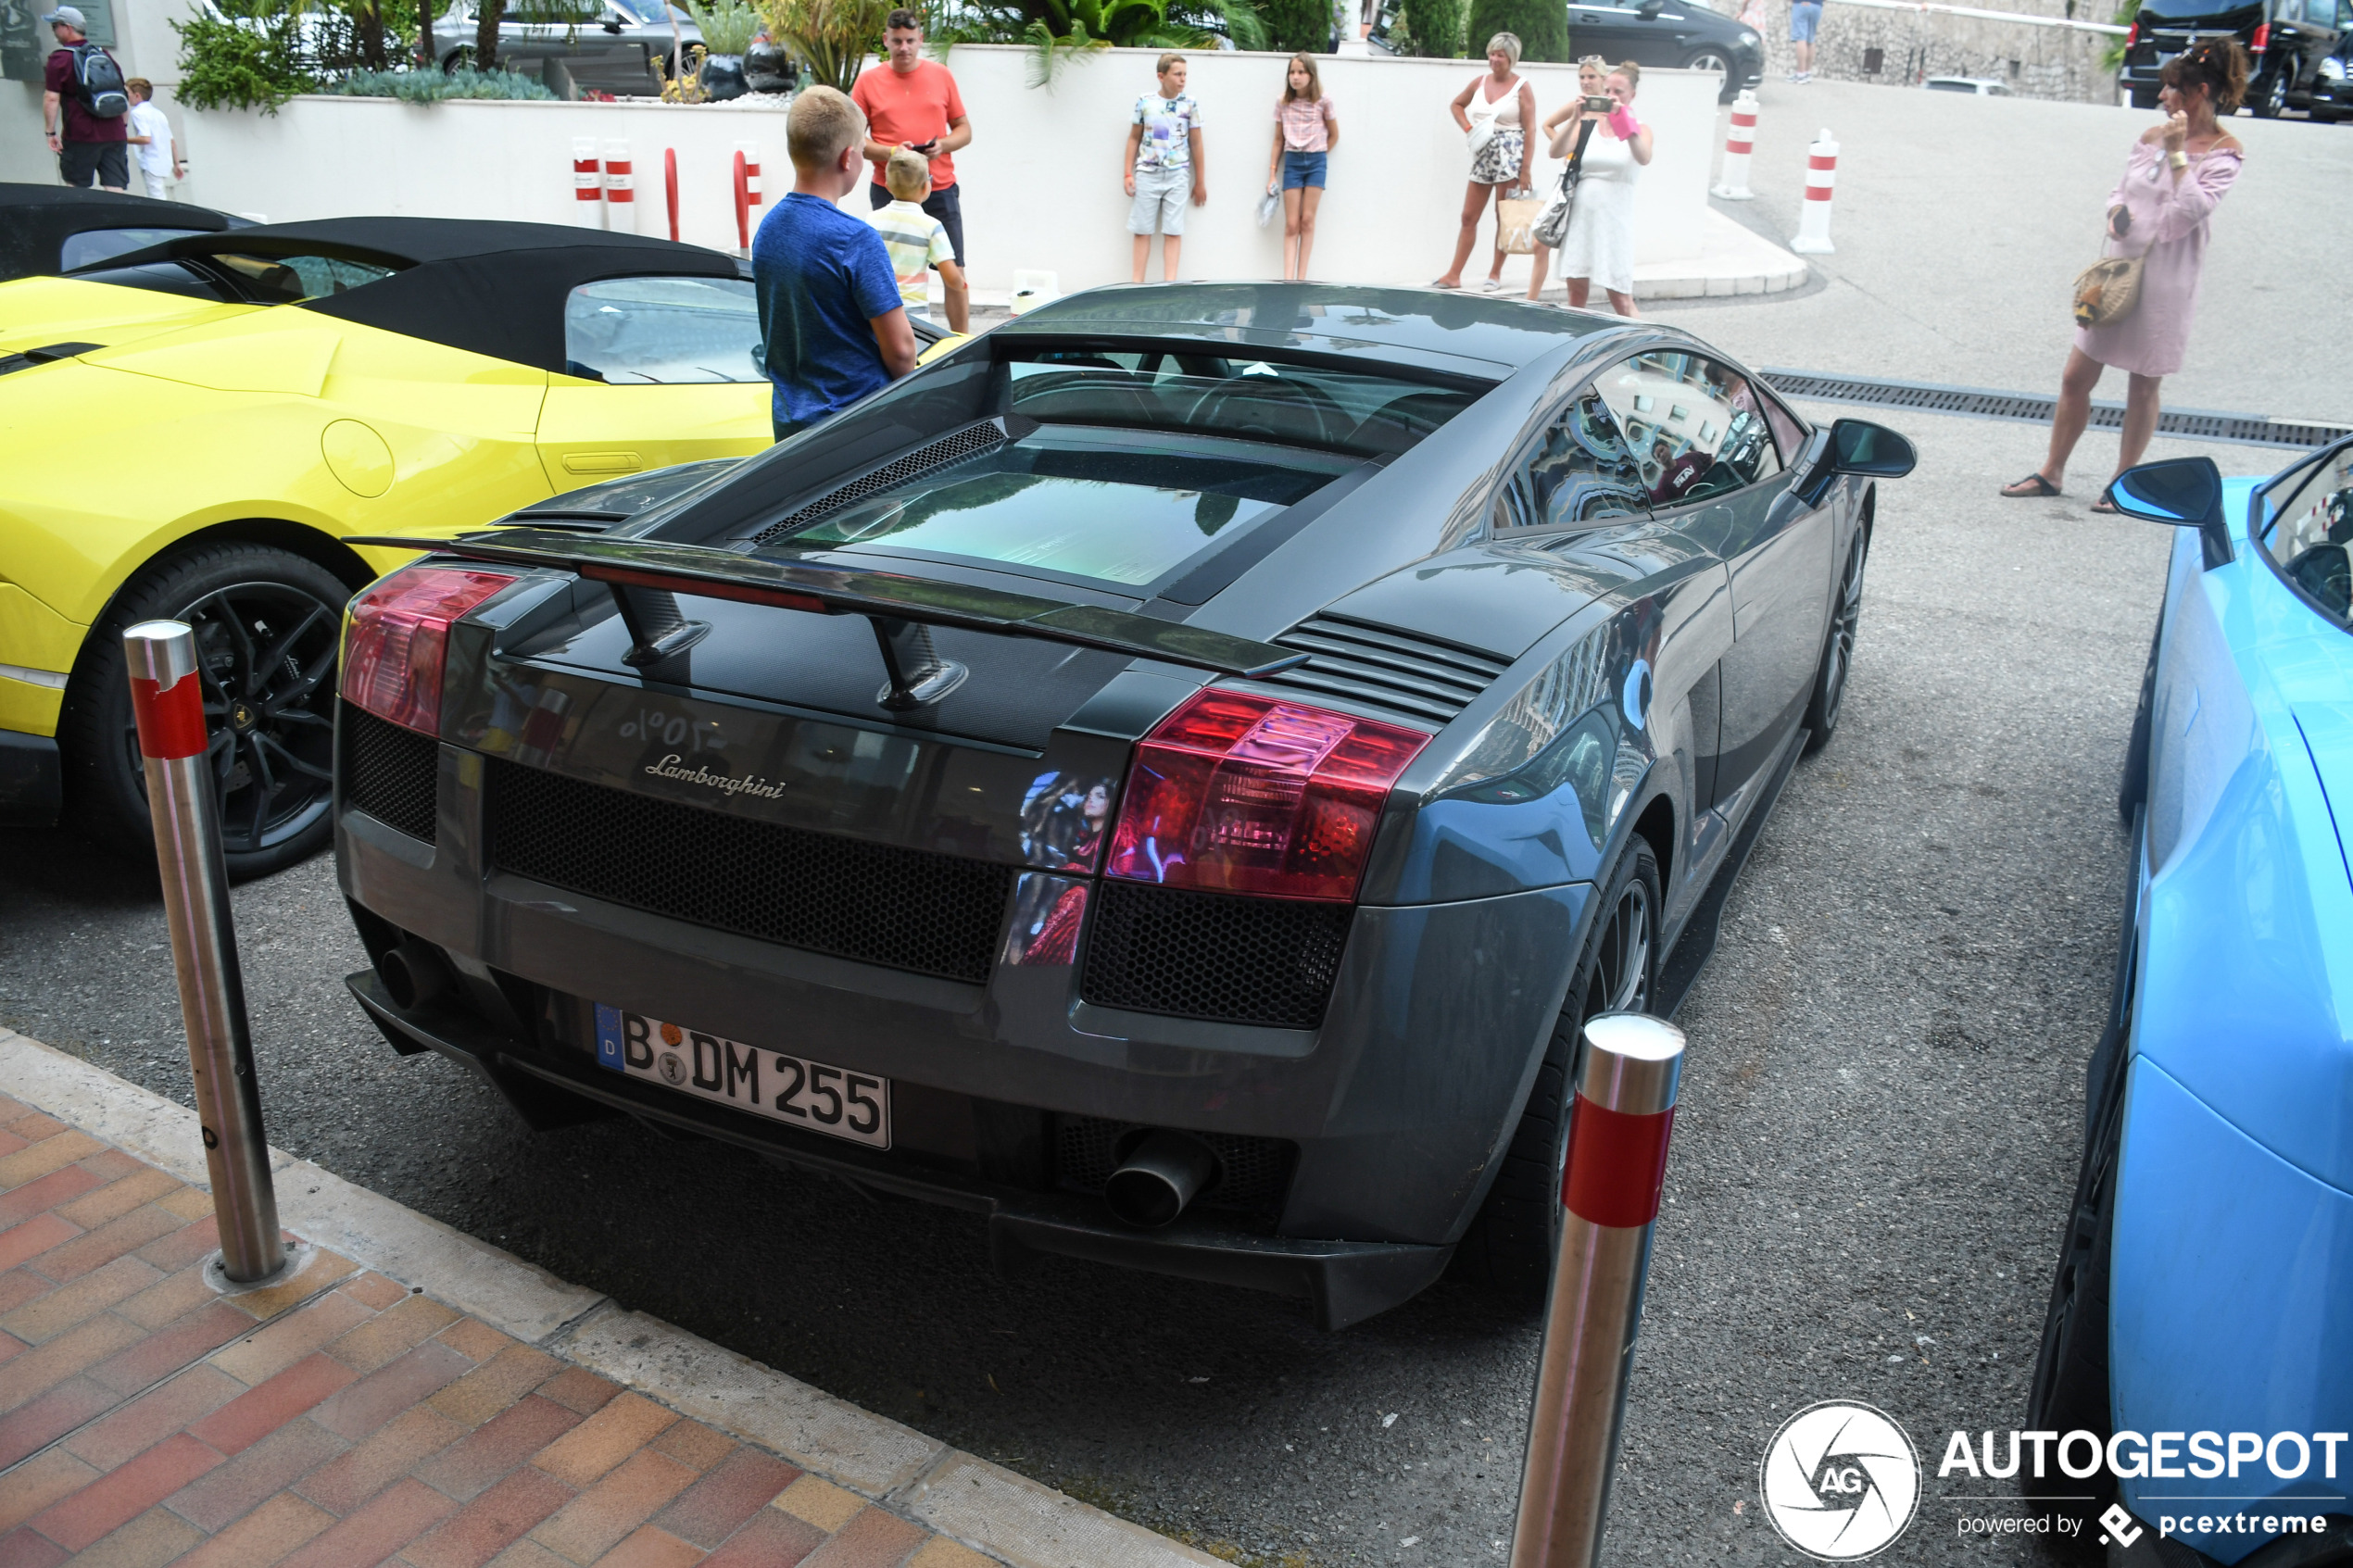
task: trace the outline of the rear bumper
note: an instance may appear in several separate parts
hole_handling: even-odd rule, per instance
[[[1013,1189],[945,1172],[917,1171],[884,1156],[705,1104],[523,1046],[455,1008],[398,1009],[371,972],[346,978],[354,997],[398,1050],[434,1050],[484,1075],[526,1119],[542,1123],[561,1112],[544,1091],[550,1085],[598,1106],[742,1147],[765,1158],[832,1174],[860,1185],[964,1210],[986,1217],[992,1258],[1008,1271],[1031,1253],[1055,1254],[1307,1298],[1326,1329],[1340,1328],[1407,1300],[1440,1276],[1452,1254],[1452,1246],[1296,1239],[1252,1234],[1197,1211],[1159,1231],[1140,1232],[1119,1226],[1098,1203],[1081,1198]]]
[[[44,827],[54,824],[62,809],[62,769],[58,745],[53,737],[0,729],[0,826]]]

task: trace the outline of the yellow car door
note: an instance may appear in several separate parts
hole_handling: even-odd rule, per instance
[[[772,389],[759,363],[761,333],[751,283],[740,279],[696,276],[644,276],[598,281],[573,289],[564,307],[566,373],[550,376],[538,430],[538,453],[548,483],[558,493],[636,471],[708,458],[749,456],[773,444]]]

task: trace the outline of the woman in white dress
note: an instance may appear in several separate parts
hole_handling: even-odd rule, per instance
[[[1592,130],[1585,144],[1570,222],[1561,248],[1560,265],[1571,307],[1585,307],[1592,283],[1598,280],[1616,313],[1628,318],[1638,315],[1633,297],[1633,230],[1634,182],[1640,169],[1651,162],[1654,151],[1653,132],[1635,118],[1631,107],[1639,84],[1640,66],[1629,60],[1609,70],[1602,93],[1617,104],[1606,115],[1587,108],[1563,125],[1554,143],[1554,156],[1565,158],[1574,153],[1579,122],[1592,121]],[[1546,256],[1538,250],[1529,298],[1535,299],[1542,285]]]

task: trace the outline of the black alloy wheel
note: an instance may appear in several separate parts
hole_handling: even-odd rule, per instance
[[[1639,835],[1621,853],[1570,984],[1528,1102],[1479,1214],[1457,1248],[1453,1267],[1458,1275],[1507,1300],[1534,1310],[1544,1302],[1560,1236],[1560,1197],[1567,1153],[1570,1110],[1583,1051],[1584,1022],[1604,1011],[1648,1012],[1656,982],[1660,884],[1655,853]]]
[[[331,833],[335,674],[343,605],[352,590],[334,574],[311,560],[270,546],[240,544],[197,546],[154,564],[126,589],[86,646],[68,694],[67,722],[60,730],[69,763],[69,808],[87,832],[134,858],[153,852],[140,746],[130,704],[121,642],[123,629],[145,619],[179,619],[193,628],[226,859],[233,878],[265,874],[307,858],[325,846]]]
[[[1737,94],[1740,84],[1736,67],[1730,55],[1723,49],[1714,46],[1705,46],[1695,51],[1684,59],[1681,69],[1700,70],[1718,70],[1723,73],[1724,84],[1719,94],[1719,102],[1730,102]]]
[[[1837,725],[1848,684],[1862,606],[1868,535],[1857,531],[1840,585],[1805,722],[1808,734],[1806,753],[1818,752],[1828,744]]]
[[[2272,68],[2256,86],[2250,94],[2250,107],[2253,114],[2259,119],[2275,119],[2282,115],[2287,107],[2292,65],[2288,58],[2275,62]]]

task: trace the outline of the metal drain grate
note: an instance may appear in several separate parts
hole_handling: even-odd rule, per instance
[[[1761,374],[1787,397],[1903,408],[1969,417],[2045,423],[2053,417],[2055,400],[2049,396],[1936,384],[1832,375],[1794,370],[1768,368]],[[2157,428],[2159,434],[2228,443],[2298,448],[2317,447],[2353,434],[2353,428],[2245,414],[2184,409],[2161,411]],[[2089,427],[2110,431],[2120,429],[2125,407],[2120,401],[2094,400]]]

